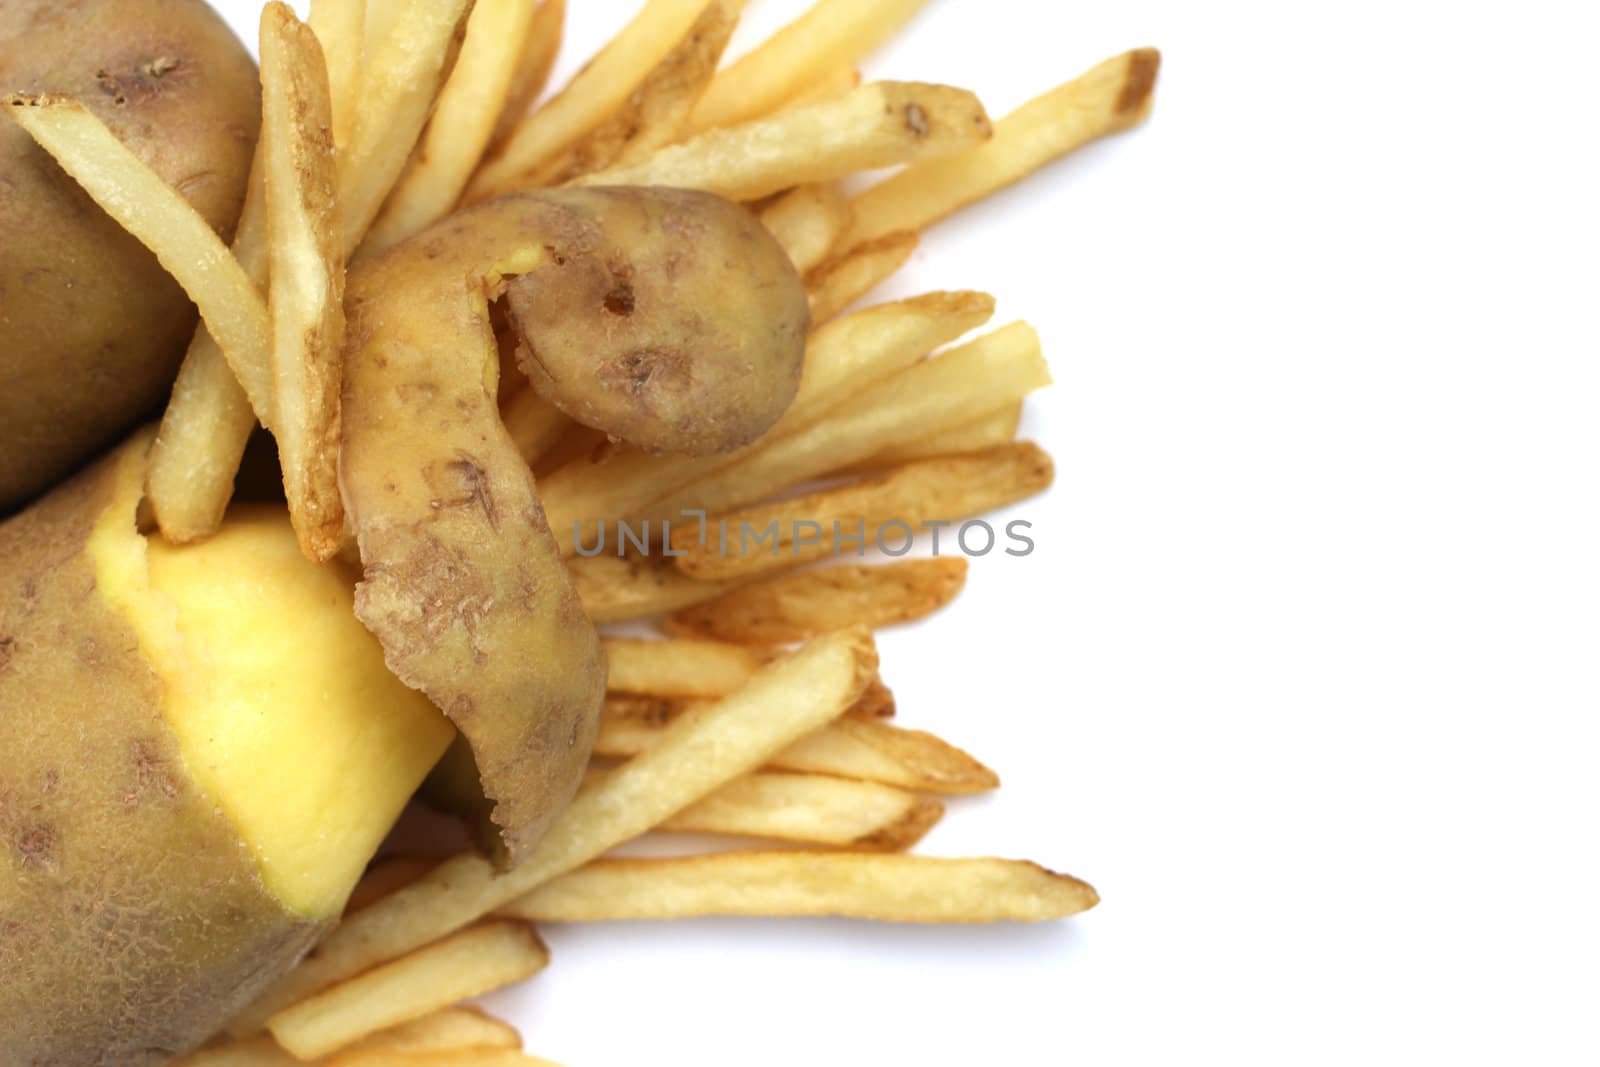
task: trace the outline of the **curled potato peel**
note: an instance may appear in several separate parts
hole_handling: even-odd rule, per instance
[[[659,188],[589,188],[544,191],[488,205],[489,212],[515,212],[538,229],[544,255],[508,281],[505,302],[518,339],[518,364],[540,396],[579,422],[649,451],[710,455],[746,445],[770,428],[790,405],[798,387],[810,314],[803,284],[782,248],[750,213],[729,201],[700,192]]]

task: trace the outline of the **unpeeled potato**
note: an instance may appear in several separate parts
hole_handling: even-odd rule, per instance
[[[152,413],[165,398],[195,323],[194,307],[149,252],[122,229],[9,117],[0,117],[0,515],[8,512],[62,478]],[[226,237],[231,234],[243,201],[259,124],[260,104],[256,68],[247,51],[203,0],[0,0],[0,93],[51,92],[76,96]]]

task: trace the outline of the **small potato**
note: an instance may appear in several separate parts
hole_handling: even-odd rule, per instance
[[[744,208],[706,193],[665,189],[586,188],[536,193],[547,257],[509,282],[506,297],[519,342],[518,363],[540,395],[577,421],[649,451],[707,454],[731,450],[758,438],[785,413],[798,388],[810,315],[803,285],[783,249]]]

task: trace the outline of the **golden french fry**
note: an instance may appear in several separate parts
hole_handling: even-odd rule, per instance
[[[611,166],[634,164],[677,139],[682,128],[711,79],[742,12],[745,0],[711,0],[682,40],[649,73],[618,111],[579,141],[527,177],[529,185],[560,185]]]
[[[544,400],[526,383],[521,383],[501,407],[502,422],[524,460],[532,466],[548,455],[565,434],[574,427],[573,421],[553,405]]]
[[[837,916],[899,922],[937,923],[1034,922],[1065,918],[1094,907],[1099,898],[1091,885],[1029,862],[987,858],[951,859],[895,854],[766,851],[729,853],[668,859],[617,859],[597,861],[547,884],[502,911],[515,917],[554,921],[681,918],[695,916]]]
[[[876,469],[943,456],[979,451],[1004,445],[1014,439],[1022,418],[1022,402],[1016,401],[967,422],[905,444],[884,450],[862,464],[856,469]]]
[[[268,1034],[256,1037],[204,1048],[173,1062],[169,1067],[300,1067],[302,1062],[284,1050]]]
[[[376,27],[369,27],[369,48],[362,68],[357,117],[341,167],[341,196],[346,254],[356,251],[408,162],[450,71],[473,0],[391,0],[383,6],[386,16]]]
[[[1047,163],[1095,139],[1129,128],[1147,116],[1160,61],[1159,51],[1147,48],[1131,51],[1100,64],[1081,77],[1027,103],[995,124],[995,138],[962,154],[913,166],[856,197],[856,220],[846,247],[896,232],[921,230],[964,206],[1024,178]]]
[[[999,446],[980,452],[917,461],[868,481],[853,483],[729,514],[710,524],[710,535],[703,538],[692,527],[673,531],[677,567],[702,580],[733,580],[763,574],[838,554],[840,534],[852,539],[858,554],[877,544],[881,529],[905,539],[931,521],[950,522],[979,515],[1044,491],[1053,481],[1054,466],[1048,454],[1030,441]],[[764,531],[770,528],[777,531],[770,548],[759,552],[742,551],[748,530]]]
[[[987,141],[992,131],[980,101],[968,91],[947,86],[904,82],[878,82],[808,105],[792,108],[742,125],[711,129],[681,144],[659,150],[645,160],[585,176],[578,184],[619,185],[663,185],[699,189],[737,200],[755,200],[798,184],[832,181],[858,172],[952,155]]]
[[[669,697],[719,697],[733,692],[750,680],[763,666],[762,658],[746,647],[714,641],[605,638],[603,644],[609,665],[608,688],[613,691],[638,693]]]
[[[360,255],[376,254],[408,238],[445,216],[458,201],[490,141],[498,112],[511,88],[536,8],[529,0],[476,0],[468,19],[460,54],[438,97],[432,115],[405,168],[365,238]]]
[[[290,515],[302,552],[315,562],[324,562],[337,554],[344,540],[344,512],[338,481],[342,368],[344,267],[332,114],[325,62],[314,33],[284,3],[265,4],[260,21],[261,74],[263,90],[262,148],[268,221],[271,287],[268,299],[272,330],[273,428]]]
[[[468,187],[465,199],[471,204],[517,189],[529,174],[611,116],[657,65],[688,32],[705,7],[708,0],[648,0],[640,11],[557,95],[532,114],[522,119],[498,151],[485,161]]]
[[[516,72],[498,116],[491,138],[491,150],[498,149],[515,130],[546,86],[558,55],[563,38],[566,15],[566,0],[543,0],[535,14],[524,41]]]
[[[247,443],[257,424],[256,414],[216,341],[202,325],[192,338],[152,449],[146,493],[163,536],[173,543],[187,543],[207,537],[221,525]],[[265,238],[259,242],[261,258],[265,262]],[[249,218],[252,200],[247,198],[244,218]],[[236,240],[235,253],[241,255],[242,244]],[[259,276],[265,278],[264,265]]]
[[[819,325],[829,322],[900,269],[916,249],[919,241],[916,233],[900,232],[854,246],[848,253],[812,270],[806,279],[812,322]]]
[[[1014,401],[1051,382],[1036,331],[1025,323],[1015,323],[901,371],[832,409],[825,418],[795,433],[732,454],[733,461],[698,481],[675,490],[646,509],[646,520],[673,517],[692,507],[716,513],[741,507],[803,482],[858,463],[886,449],[966,421],[974,415]]]
[[[746,653],[755,658],[751,664],[767,662],[781,650],[760,650],[718,642],[667,639],[642,642],[669,650],[700,644],[733,652],[719,668],[716,679],[691,680],[674,677],[669,670],[643,661],[648,658],[627,651],[621,655],[634,657],[632,690],[614,685],[608,691],[604,705],[607,714],[627,718],[648,720],[657,726],[664,726],[675,715],[698,700],[714,699],[734,690],[760,667],[752,665],[747,672],[735,669],[737,653]],[[890,719],[896,714],[894,693],[878,678],[874,678],[855,703],[845,713],[863,719]],[[666,690],[679,690],[676,694],[651,691],[648,687],[658,683]]]
[[[807,12],[719,74],[690,120],[692,132],[739,123],[774,110],[840,69],[853,67],[859,60],[893,36],[927,0],[821,0]]]
[[[775,754],[766,765],[772,769],[845,778],[944,795],[965,795],[993,790],[999,786],[998,775],[967,752],[934,735],[847,714]],[[628,758],[648,750],[676,716],[695,703],[647,698],[611,698],[607,700],[594,754],[607,758]]]
[[[329,1067],[369,1054],[384,1053],[400,1055],[468,1050],[520,1050],[523,1042],[519,1033],[508,1024],[477,1009],[462,1007],[447,1007],[388,1029],[377,1032],[351,1044],[336,1058],[330,1062]]]
[[[758,772],[737,780],[662,823],[658,829],[666,831],[749,836],[875,851],[899,851],[913,846],[942,816],[944,808],[940,802],[876,782],[856,781],[823,775]]]
[[[347,914],[361,909],[417,880],[437,865],[435,861],[416,856],[394,855],[375,862],[364,874],[352,892],[344,909]]]
[[[903,560],[876,566],[849,564],[832,566],[771,578],[736,589],[718,598],[674,612],[665,623],[670,633],[759,645],[793,642],[853,625],[881,627],[923,618],[948,604],[964,586],[968,568],[967,559],[958,556]]]
[[[587,614],[597,624],[620,622],[662,614],[714,597],[734,587],[732,583],[703,582],[688,577],[667,559],[653,557],[601,555],[592,557],[571,557],[566,560],[569,575]]]
[[[602,519],[632,519],[670,492],[735,463],[770,441],[794,435],[843,403],[848,397],[913,365],[938,347],[987,322],[993,312],[994,298],[979,292],[934,293],[871,308],[840,319],[815,333],[808,344],[800,388],[793,404],[778,425],[761,440],[745,449],[712,457],[656,456],[628,449],[615,455],[600,469],[583,463],[559,469],[541,481],[541,495],[554,536],[568,555],[575,550],[579,525]],[[689,521],[673,510],[665,515],[672,522]]]
[[[761,766],[774,753],[839,715],[857,699],[877,669],[877,654],[869,632],[857,629],[828,635],[765,668],[734,694],[675,720],[650,750],[578,794],[523,864],[500,875],[484,857],[469,853],[448,861],[417,882],[349,917],[318,945],[318,951],[271,988],[234,1026],[247,1034],[260,1020],[350,977],[400,957],[461,928],[545,882],[642,833],[733,780]]]
[[[548,964],[549,952],[530,926],[510,921],[489,921],[471,927],[326,990],[270,1017],[267,1026],[280,1045],[304,1061],[324,1056],[378,1032],[422,1017],[432,1012],[532,976]]]
[[[341,147],[347,144],[354,123],[363,47],[363,37],[366,18],[366,0],[311,0],[307,21],[320,43],[325,59],[333,116],[334,142]]]
[[[196,304],[208,331],[216,338],[258,415],[271,411],[270,345],[271,329],[265,299],[242,266],[202,216],[77,100],[65,96],[12,94],[3,100],[12,117],[73,177],[106,213],[150,250]]]
[[[825,261],[830,251],[851,225],[850,201],[834,183],[823,183],[799,186],[780,197],[760,213],[760,220],[784,248],[797,269],[802,275]]]
[[[866,690],[847,714],[864,719],[891,719],[897,714],[896,699],[894,693],[880,678],[875,678]]]
[[[518,1051],[498,1049],[469,1048],[443,1052],[410,1055],[381,1052],[339,1055],[328,1061],[327,1067],[561,1067],[552,1061]]]

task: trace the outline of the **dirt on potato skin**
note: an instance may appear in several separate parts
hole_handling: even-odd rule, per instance
[[[118,225],[9,116],[0,116],[0,374],[0,515],[8,514],[126,434],[165,400],[196,321],[193,305],[148,250]],[[76,96],[227,239],[240,213],[259,125],[260,96],[255,64],[240,42],[203,0],[0,0],[0,93],[45,91]]]
[[[149,437],[143,434],[24,512],[0,524],[0,789],[0,1067],[153,1067],[194,1048],[304,954],[325,927],[285,911],[264,887],[243,842],[216,805],[191,779],[161,712],[162,686],[129,625],[102,597],[86,546],[97,519],[110,508],[122,509],[142,483]],[[130,506],[119,518],[131,533],[136,518]]]

